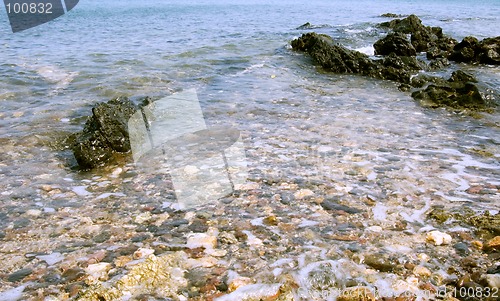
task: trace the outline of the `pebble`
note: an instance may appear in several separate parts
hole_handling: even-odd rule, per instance
[[[187,240],[186,246],[191,249],[197,248],[199,247],[203,247],[206,249],[212,249],[216,248],[217,244],[217,236],[208,234],[206,233],[192,233],[188,235]]]
[[[239,288],[245,286],[252,284],[253,284],[253,280],[251,278],[245,277],[237,276],[233,279],[231,279],[228,283],[228,288],[230,292],[234,291]]]
[[[84,269],[87,274],[93,279],[96,280],[100,280],[104,281],[108,280],[108,272],[111,268],[112,267],[110,263],[101,262],[101,263],[92,264],[88,266],[88,267]]]
[[[262,284],[252,284],[240,287],[235,291],[227,295],[214,299],[214,301],[223,301],[244,300],[251,301],[255,300],[269,301],[273,301],[277,299],[280,295],[280,289],[283,284]]]
[[[300,200],[301,200],[307,197],[315,195],[314,194],[314,192],[309,189],[302,189],[298,191],[294,194],[295,199]]]
[[[427,268],[423,266],[415,266],[415,267],[413,270],[414,275],[427,278],[431,276],[432,274],[432,272]]]
[[[42,213],[42,211],[38,209],[30,209],[26,211],[26,215],[34,217],[37,217],[41,215]]]
[[[500,236],[497,236],[487,242],[487,247],[493,249],[500,249]]]
[[[461,242],[456,244],[455,243],[454,247],[458,254],[459,253],[461,255],[466,255],[470,253],[470,251],[468,245],[465,243]]]
[[[366,256],[365,255],[364,262],[365,264],[379,271],[384,272],[389,272],[393,270],[396,266],[394,262],[380,254],[370,254]]]
[[[28,268],[24,268],[26,269],[21,269],[9,275],[7,279],[10,282],[17,282],[22,280],[33,273],[33,270]]]
[[[133,258],[136,259],[140,259],[145,258],[155,253],[155,250],[146,248],[140,248],[133,253]]]
[[[150,212],[148,211],[149,212],[144,212],[136,216],[135,220],[134,221],[139,224],[142,224],[150,220],[152,216]]]
[[[452,238],[449,234],[438,231],[432,231],[428,233],[427,232],[426,239],[427,241],[434,244],[435,246],[446,245],[450,244],[452,240]]]
[[[72,282],[80,279],[86,275],[84,270],[80,268],[70,268],[63,272],[62,276],[65,281],[68,282]]]

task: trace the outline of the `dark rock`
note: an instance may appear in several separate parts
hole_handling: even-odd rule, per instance
[[[383,17],[392,18],[398,18],[403,16],[401,15],[400,15],[392,13],[385,13],[379,16]]]
[[[391,28],[395,32],[411,35],[410,39],[411,43],[417,52],[424,52],[436,46],[431,55],[446,57],[456,43],[457,42],[453,39],[444,35],[440,27],[432,27],[424,26],[419,18],[413,14],[404,19],[396,19],[389,22],[380,23],[381,26]]]
[[[62,279],[63,278],[65,282],[71,282],[76,281],[84,277],[86,274],[84,270],[80,268],[72,268],[65,270],[62,275]]]
[[[303,30],[310,29],[312,28],[312,24],[308,22],[296,28],[298,30]]]
[[[450,63],[448,59],[444,58],[437,58],[437,59],[433,61],[429,64],[429,68],[432,70],[438,70],[450,65]]]
[[[33,273],[33,270],[28,268],[24,268],[26,269],[21,269],[9,275],[7,279],[10,282],[17,282],[22,280]]]
[[[296,28],[296,30],[308,30],[312,29],[327,28],[331,27],[330,25],[326,24],[318,25],[314,25],[308,22]]]
[[[105,163],[112,158],[115,152],[126,152],[130,151],[130,143],[128,135],[128,119],[136,112],[136,107],[127,97],[121,97],[96,105],[92,110],[92,115],[87,121],[82,132],[77,134],[72,149],[75,157],[80,167],[86,169],[96,167]]]
[[[478,61],[483,64],[500,65],[500,36],[497,37],[484,39],[480,42],[478,54]]]
[[[468,255],[470,252],[468,245],[465,243],[461,242],[454,245],[454,247],[458,254],[463,255]]]
[[[413,74],[420,70],[427,68],[426,63],[419,61],[416,57],[406,56],[398,56],[392,52],[390,55],[384,58],[381,62],[383,66],[381,73],[383,78],[396,81],[402,83],[409,84]]]
[[[415,15],[412,14],[406,18],[402,19],[397,19],[386,22],[380,24],[381,26],[390,28],[397,32],[401,32],[407,34],[409,34],[426,29],[426,28],[422,23],[420,19]]]
[[[429,85],[426,89],[412,93],[413,98],[421,100],[429,100],[433,102],[438,106],[444,106],[461,109],[467,108],[468,109],[485,109],[486,104],[477,87],[471,83],[467,83],[457,88],[449,86],[445,86]]]
[[[411,86],[418,88],[423,87],[427,84],[432,83],[439,85],[447,85],[450,83],[449,82],[442,78],[428,75],[424,74],[419,74],[411,79],[411,83],[410,81]]]
[[[476,49],[478,48],[479,42],[476,37],[467,36],[459,43],[454,47],[453,52],[449,57],[450,60],[458,62],[466,62],[466,63],[474,61],[476,57]]]
[[[364,263],[369,266],[381,272],[389,272],[393,271],[396,267],[397,266],[395,262],[394,262],[388,258],[380,254],[371,254],[366,256],[365,255]]]
[[[416,56],[416,51],[411,42],[407,38],[405,34],[398,32],[391,32],[384,38],[377,41],[374,45],[376,55],[388,55],[392,53],[398,56]]]
[[[474,37],[468,36],[463,39],[460,43],[456,44],[448,58],[453,61],[459,62],[472,63],[478,63],[496,65],[500,65],[500,36],[492,38],[487,38],[481,41]]]
[[[326,35],[314,33],[306,33],[299,38],[292,41],[291,45],[294,50],[306,52],[326,70],[336,73],[344,73],[368,75],[376,73],[379,67],[366,55],[357,51],[350,50],[334,42],[332,38]]]
[[[107,231],[104,231],[98,234],[94,237],[93,236],[93,241],[97,243],[102,243],[106,241],[111,237],[111,233]]]
[[[472,82],[477,83],[477,79],[475,77],[460,70],[458,70],[453,72],[449,80],[447,81],[456,83],[465,82]]]
[[[354,214],[362,212],[361,210],[343,205],[337,203],[331,200],[325,199],[321,204],[321,205],[325,210],[338,211],[343,211],[347,213]]]
[[[487,104],[485,100],[479,91],[476,85],[472,84],[472,83],[477,81],[474,77],[460,70],[459,70],[452,73],[451,77],[446,81],[441,78],[420,74],[412,79],[411,84],[414,87],[423,87],[428,84],[429,84],[424,90],[416,91],[411,95],[416,99],[424,100],[433,102],[436,106],[446,106],[454,108],[466,109],[484,109]]]
[[[332,72],[343,74],[347,73],[364,75],[375,78],[392,80],[404,83],[409,83],[411,76],[417,71],[426,67],[424,63],[417,60],[416,58],[407,56],[398,56],[392,52],[387,58],[379,60],[372,60],[366,55],[362,53],[348,49],[340,45],[334,43],[333,39],[329,36],[313,33],[308,33],[291,42],[293,49],[306,52],[325,69]]]
[[[188,227],[189,230],[195,233],[203,233],[207,231],[208,229],[207,221],[203,219],[195,219]]]

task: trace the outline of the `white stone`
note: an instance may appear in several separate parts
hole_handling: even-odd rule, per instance
[[[37,217],[41,215],[42,213],[42,211],[37,209],[31,209],[26,211],[26,215],[34,217]]]
[[[276,299],[279,295],[282,284],[252,284],[240,287],[233,292],[227,295],[215,299],[215,301],[222,301],[245,300],[272,300]]]
[[[105,263],[101,262],[101,263],[92,264],[87,266],[88,267],[84,269],[87,274],[89,274],[90,277],[95,280],[108,280],[108,272],[111,268],[111,264],[109,263]]]
[[[500,274],[488,274],[484,276],[486,281],[487,282],[489,287],[494,288],[500,288]]]
[[[309,196],[313,196],[314,194],[314,192],[309,189],[302,189],[298,191],[294,194],[294,195],[297,200],[300,200],[305,198]]]
[[[432,273],[431,272],[429,269],[423,266],[416,266],[413,270],[414,275],[424,277],[430,277]]]
[[[140,248],[133,253],[133,258],[136,259],[140,259],[145,258],[153,254],[154,254],[155,251],[152,249],[144,248]]]
[[[379,233],[383,231],[383,228],[379,226],[371,226],[367,228],[366,227],[365,231],[370,232],[372,232]]]
[[[217,236],[208,234],[206,233],[192,233],[188,235],[187,242],[186,246],[191,249],[200,247],[204,247],[206,249],[212,249],[216,247],[217,245]]]
[[[45,262],[50,266],[51,266],[65,259],[64,255],[58,252],[53,253],[48,255],[41,255],[35,257]]]
[[[150,220],[152,216],[150,212],[145,212],[136,216],[135,221],[135,222],[140,224],[144,223],[149,220]]]
[[[427,232],[426,239],[427,241],[437,246],[450,244],[452,240],[452,238],[449,234],[438,231],[432,231],[428,233]]]

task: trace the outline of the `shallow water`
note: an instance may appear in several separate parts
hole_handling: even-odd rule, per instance
[[[213,224],[222,227],[227,222],[245,233],[250,247],[228,255],[229,268],[261,281],[270,282],[271,276],[294,275],[307,299],[314,291],[306,276],[323,260],[333,266],[345,265],[364,283],[387,289],[401,279],[393,273],[368,278],[361,259],[347,254],[354,243],[359,243],[363,253],[386,252],[414,260],[420,251],[433,255],[429,268],[456,264],[455,258],[440,260],[437,251],[424,246],[424,233],[435,225],[425,218],[431,207],[498,213],[500,206],[500,119],[497,111],[473,115],[444,109],[428,109],[416,102],[393,83],[352,76],[332,75],[317,69],[306,56],[290,51],[289,42],[304,32],[294,29],[307,21],[321,26],[316,31],[329,34],[348,47],[370,53],[372,44],[385,33],[375,25],[388,19],[378,17],[381,13],[417,14],[426,25],[441,26],[444,32],[458,39],[471,34],[480,38],[498,35],[500,7],[498,2],[445,1],[441,2],[387,1],[383,4],[316,1],[301,2],[201,3],[165,4],[159,1],[123,2],[86,1],[58,20],[22,33],[11,34],[4,16],[0,22],[1,46],[0,63],[0,235],[1,274],[8,274],[27,266],[36,270],[45,261],[25,254],[60,252],[65,259],[56,267],[62,270],[95,251],[130,244],[129,237],[138,233],[136,218],[152,208],[175,208],[171,179],[168,174],[143,172],[128,160],[90,172],[77,171],[70,153],[57,144],[68,133],[80,130],[95,103],[125,94],[137,100],[145,94],[157,99],[182,90],[196,88],[207,126],[229,125],[241,131],[249,173],[249,189],[199,209],[213,214]],[[457,68],[464,68],[498,93],[500,74],[497,66],[452,66],[446,73]],[[338,203],[363,211],[361,215],[330,215],[317,204],[324,198],[334,198]],[[166,239],[153,233],[143,246],[186,244],[184,233]],[[277,227],[261,224],[261,219],[274,214],[280,222]],[[112,233],[112,240],[94,241],[93,236],[106,231]],[[5,289],[21,285],[4,279],[0,280]],[[404,233],[392,230],[401,222],[406,224]],[[266,267],[278,260],[287,260],[287,265],[275,263],[274,270]],[[174,218],[191,220],[182,213],[172,214]],[[246,260],[256,264],[252,267],[243,268]],[[330,287],[338,289],[346,285],[339,282]],[[442,226],[451,231],[457,224]]]

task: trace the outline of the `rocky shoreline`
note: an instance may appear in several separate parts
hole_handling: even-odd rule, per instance
[[[357,74],[374,78],[390,80],[400,83],[400,89],[406,91],[412,90],[412,97],[432,107],[438,107],[443,106],[455,109],[486,110],[498,105],[495,101],[495,96],[498,92],[486,91],[477,81],[474,77],[460,70],[454,72],[448,80],[439,77],[427,75],[421,72],[441,69],[450,65],[450,61],[461,63],[475,63],[495,65],[500,65],[500,37],[490,38],[479,41],[473,37],[466,37],[460,43],[454,39],[443,34],[442,28],[424,26],[419,18],[413,14],[403,19],[397,19],[379,24],[381,27],[391,30],[385,37],[379,40],[374,44],[375,54],[383,58],[372,59],[367,55],[347,48],[337,43],[329,36],[312,32],[304,34],[299,38],[291,42],[292,48],[297,51],[306,52],[318,64],[324,69],[331,72],[341,74]],[[429,63],[417,58],[417,54],[425,52]]]

